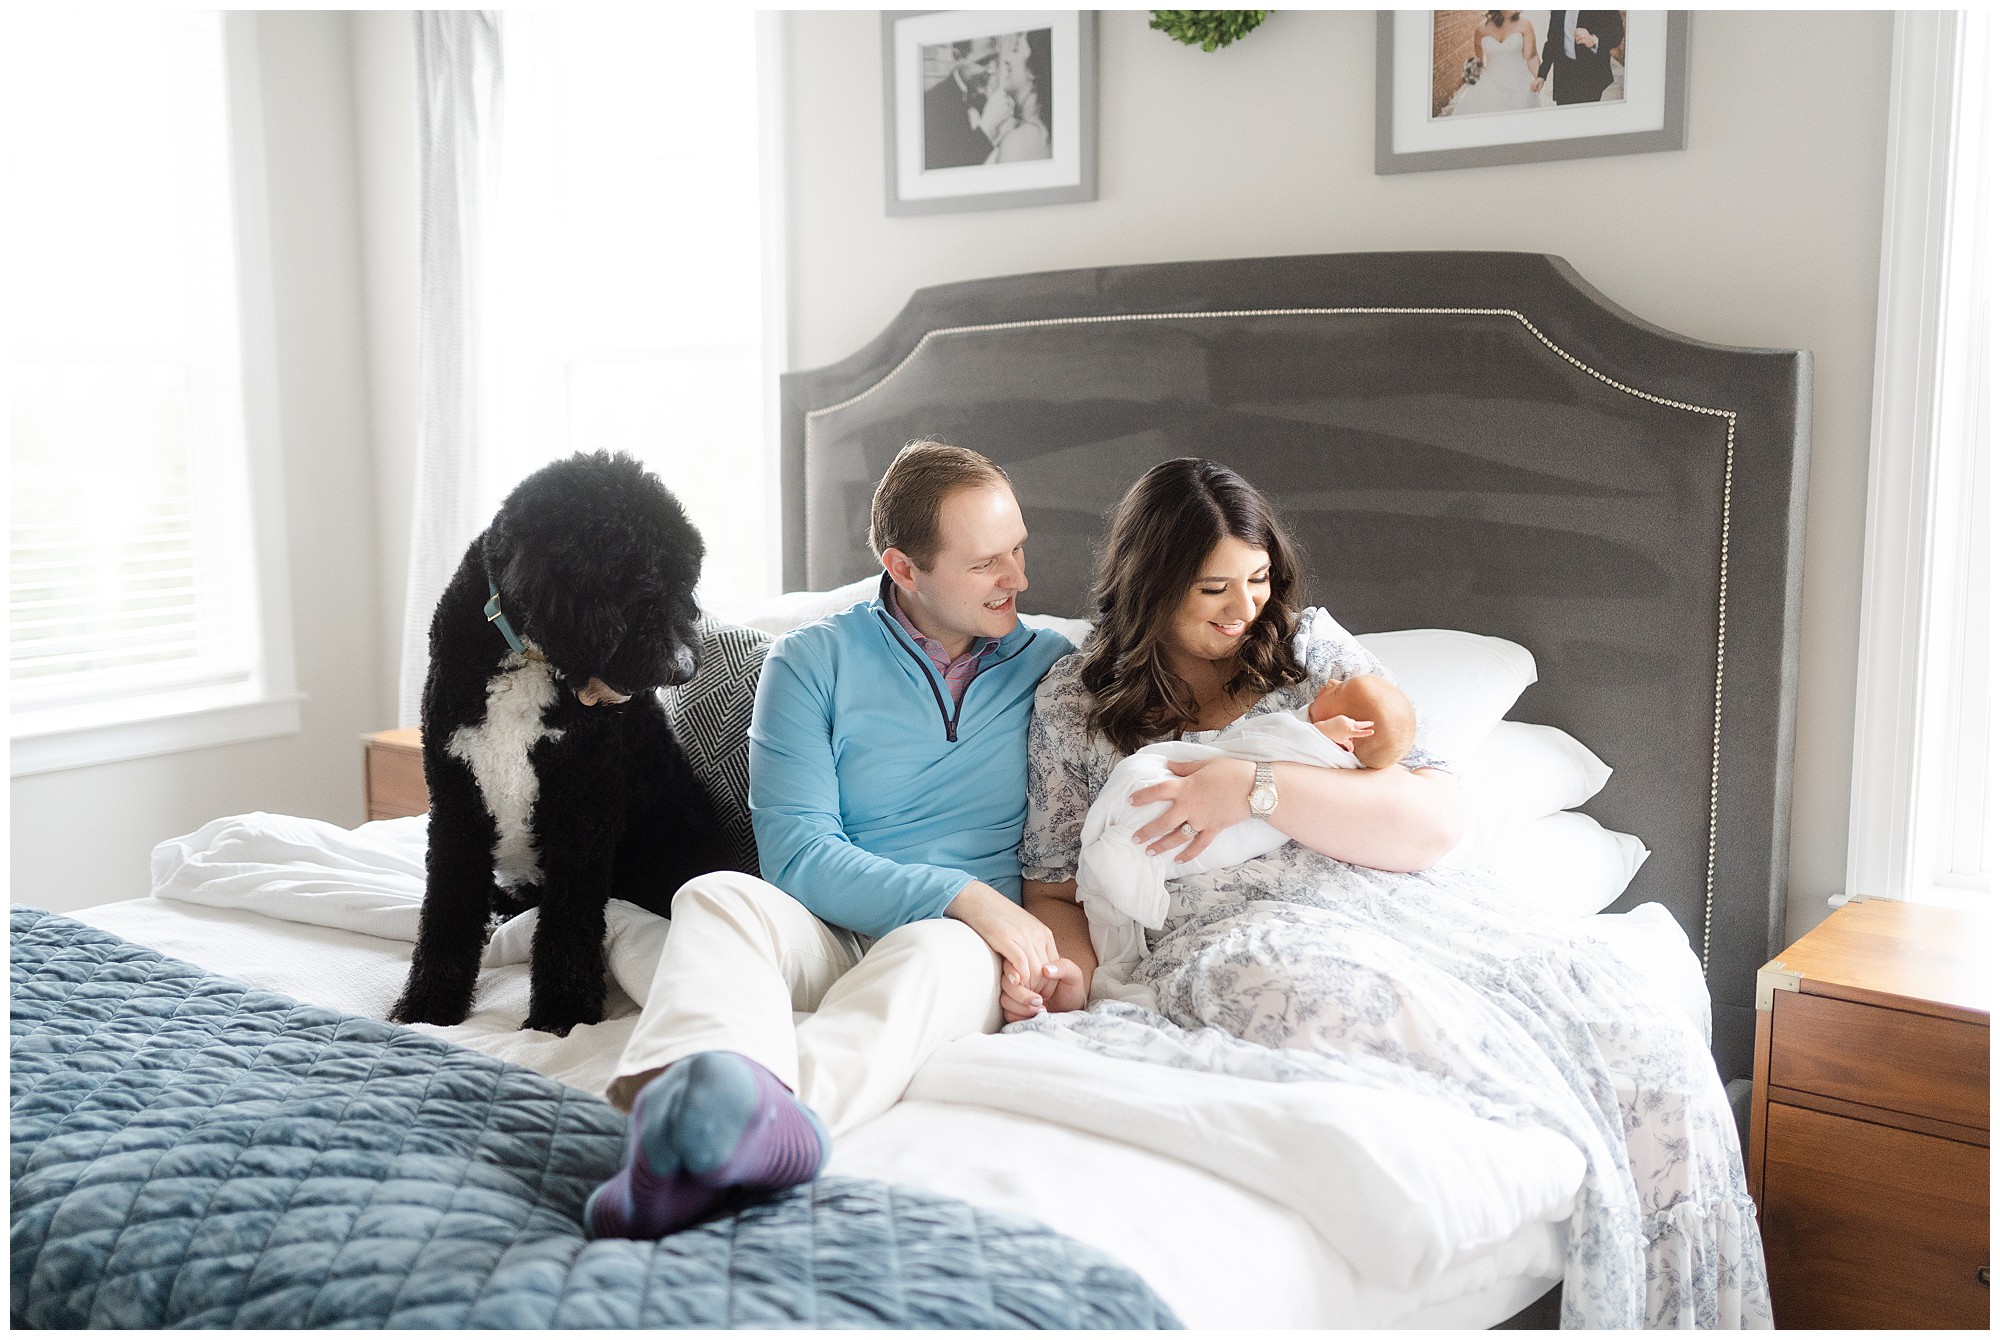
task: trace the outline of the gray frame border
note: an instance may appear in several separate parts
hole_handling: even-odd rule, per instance
[[[1395,11],[1377,11],[1376,110],[1375,175],[1678,150],[1686,147],[1689,10],[1668,11],[1666,82],[1663,127],[1658,130],[1472,148],[1396,153],[1393,148],[1393,71]]]
[[[884,181],[885,212],[890,216],[907,216],[1096,201],[1097,197],[1097,11],[1078,9],[1079,123],[1079,183],[1071,186],[905,201],[898,198],[895,62],[895,25],[899,20],[942,11],[881,11],[885,172]]]

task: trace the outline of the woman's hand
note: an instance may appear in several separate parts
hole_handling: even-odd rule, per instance
[[[1057,1013],[1081,1010],[1087,1008],[1089,985],[1080,966],[1067,958],[1060,958],[1047,967],[1038,989],[1013,981],[1011,973],[1004,974],[999,1000],[1004,1022],[1013,1023],[1044,1013]]]
[[[1130,798],[1132,805],[1143,805],[1163,800],[1169,801],[1169,810],[1137,831],[1133,841],[1147,845],[1148,855],[1156,855],[1186,843],[1174,860],[1182,863],[1202,853],[1220,831],[1249,817],[1248,795],[1255,776],[1255,764],[1246,759],[1218,758],[1192,762],[1171,762],[1167,765],[1176,777],[1135,791]],[[1191,839],[1179,830],[1184,823],[1195,831]]]

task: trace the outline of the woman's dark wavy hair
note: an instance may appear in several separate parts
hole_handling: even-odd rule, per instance
[[[1193,690],[1169,667],[1166,650],[1173,618],[1215,546],[1227,535],[1264,550],[1270,558],[1270,596],[1244,636],[1235,671],[1225,686],[1232,695],[1253,688],[1260,695],[1302,681],[1306,673],[1291,644],[1303,574],[1296,547],[1261,494],[1237,473],[1215,462],[1189,457],[1160,463],[1134,484],[1116,507],[1092,592],[1097,621],[1079,675],[1094,701],[1087,723],[1125,753],[1189,727],[1198,715]]]

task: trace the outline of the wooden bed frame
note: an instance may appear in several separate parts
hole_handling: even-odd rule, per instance
[[[1030,530],[1028,611],[1082,617],[1106,513],[1128,484],[1156,461],[1195,454],[1227,462],[1272,497],[1311,557],[1310,595],[1355,631],[1444,626],[1509,637],[1535,653],[1540,674],[1512,715],[1569,729],[1616,770],[1588,811],[1608,826],[1639,834],[1653,853],[1614,910],[1656,900],[1672,909],[1704,963],[1714,1010],[1714,1053],[1725,1081],[1751,1075],[1756,969],[1782,945],[1809,409],[1808,353],[1724,348],[1672,335],[1617,309],[1557,257],[1518,253],[1406,252],[1110,267],[973,281],[920,290],[880,336],[839,364],[782,378],[786,589],[830,588],[874,569],[865,539],[872,487],[902,442],[929,435],[981,450],[1011,472]]]

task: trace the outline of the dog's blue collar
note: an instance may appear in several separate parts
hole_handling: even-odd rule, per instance
[[[484,617],[500,631],[512,651],[518,654],[527,654],[527,650],[522,640],[513,629],[500,606],[497,584],[489,577],[490,598],[484,607]]]

